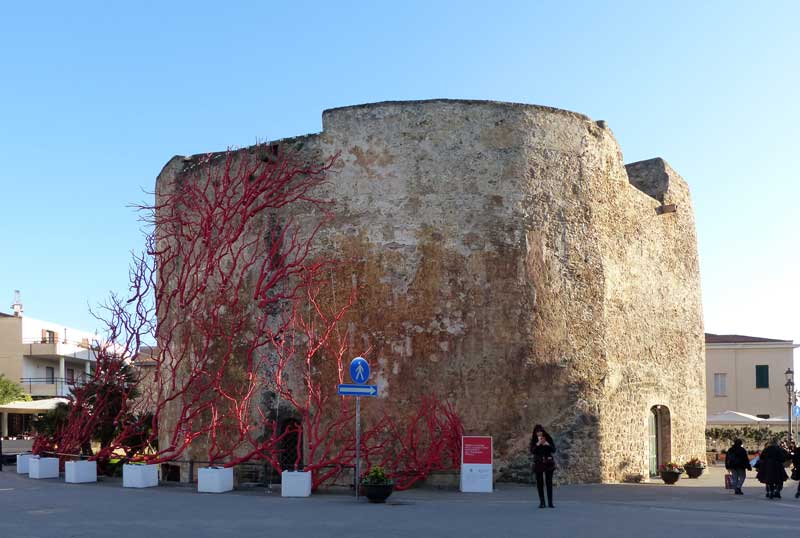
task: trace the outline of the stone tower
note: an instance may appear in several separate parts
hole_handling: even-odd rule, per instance
[[[322,133],[275,142],[298,148],[311,159],[341,153],[322,194],[336,200],[336,218],[318,235],[317,249],[351,262],[350,271],[363,287],[349,320],[356,341],[372,345],[371,362],[385,406],[402,406],[422,392],[446,396],[459,410],[468,433],[493,435],[497,460],[506,464],[526,454],[533,424],[541,423],[556,437],[561,476],[572,482],[615,481],[638,473],[646,476],[654,464],[704,455],[705,377],[700,284],[694,220],[688,186],[661,158],[625,165],[615,138],[605,124],[576,113],[539,106],[484,101],[432,100],[367,104],[324,111]],[[167,188],[188,166],[185,159],[173,158],[159,175],[159,188]]]

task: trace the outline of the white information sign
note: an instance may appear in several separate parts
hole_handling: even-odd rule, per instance
[[[492,438],[488,436],[462,436],[462,444],[460,486],[460,492],[493,492],[493,451]]]

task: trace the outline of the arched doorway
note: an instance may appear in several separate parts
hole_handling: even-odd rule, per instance
[[[656,405],[651,408],[648,414],[648,447],[649,451],[648,458],[650,476],[657,476],[661,465],[670,461],[671,457],[671,425],[669,409],[665,406],[661,405]]]

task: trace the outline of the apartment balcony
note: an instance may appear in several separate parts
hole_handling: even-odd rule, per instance
[[[54,377],[45,377],[39,378],[29,377],[20,379],[20,383],[24,388],[25,391],[33,397],[65,397],[71,395],[73,387],[82,386],[85,382],[85,377],[81,376],[75,379],[71,379]]]
[[[23,353],[26,357],[48,359],[55,359],[68,358],[87,361],[96,361],[96,351],[87,342],[74,342],[43,338],[44,339],[27,340],[23,340],[24,349]]]

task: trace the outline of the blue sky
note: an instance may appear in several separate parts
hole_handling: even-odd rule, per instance
[[[217,150],[268,139],[319,131],[324,108],[375,101],[447,97],[513,101],[555,106],[607,120],[618,139],[627,163],[661,155],[690,183],[697,218],[707,331],[800,339],[797,206],[800,193],[796,162],[800,137],[800,47],[798,2],[504,2],[502,8],[486,2],[192,2],[49,2],[7,4],[0,15],[0,182],[4,229],[0,237],[0,311],[9,311],[14,289],[21,289],[27,315],[92,330],[98,325],[86,311],[113,290],[124,289],[128,252],[141,246],[137,217],[128,204],[146,199],[162,166],[172,155]]]

